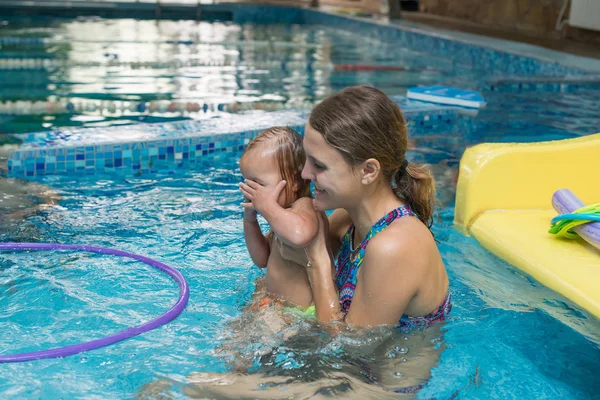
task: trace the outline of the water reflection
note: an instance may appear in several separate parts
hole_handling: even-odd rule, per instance
[[[402,93],[407,86],[437,82],[452,68],[443,60],[405,49],[399,50],[392,44],[364,38],[358,40],[354,33],[336,30],[325,26],[287,25],[258,25],[223,22],[83,18],[45,20],[14,17],[0,27],[0,38],[4,40],[0,53],[0,72],[4,78],[0,83],[0,114],[19,115],[5,125],[5,132],[25,132],[69,126],[103,126],[126,122],[152,121],[159,117],[170,119],[189,118],[208,118],[227,112],[240,112],[256,109],[274,110],[283,108],[308,109],[317,101],[343,86],[362,83],[375,84],[392,94]],[[335,65],[358,64],[383,64],[407,67],[402,71],[365,72],[338,70]]]

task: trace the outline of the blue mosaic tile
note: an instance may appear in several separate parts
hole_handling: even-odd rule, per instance
[[[124,151],[116,150],[124,147],[121,143],[113,148],[106,144],[91,146],[71,148],[68,156],[40,157],[46,150],[28,150],[21,152],[19,156],[13,155],[9,161],[11,174],[30,176],[52,173],[65,173],[77,175],[89,175],[95,173],[116,173],[125,175],[133,173],[137,174],[152,173],[151,165],[164,169],[195,166],[198,157],[212,157],[216,159],[225,155],[229,157],[234,153],[237,157],[243,148],[246,139],[257,135],[262,130],[254,130],[250,132],[227,133],[228,140],[220,140],[226,136],[216,135],[207,137],[209,145],[200,150],[173,153],[173,140],[156,140],[144,142],[148,148],[144,150]],[[189,149],[193,138],[179,139],[179,144],[188,143],[180,148]],[[23,160],[27,168],[21,168],[18,164],[24,153],[34,157]],[[291,127],[301,132],[304,124]],[[86,151],[86,158],[77,157],[81,151]],[[140,157],[144,152],[148,153],[141,162]],[[160,143],[166,147],[157,147]]]
[[[237,6],[237,5],[230,9],[233,11],[233,21],[239,24],[250,23],[280,23],[295,24],[304,22],[303,19],[304,14],[301,9],[289,7],[278,7],[254,5],[247,5]]]
[[[558,76],[572,74],[586,74],[587,72],[581,69],[562,65],[555,62],[543,60],[524,55],[515,54],[438,36],[431,36],[425,31],[420,32],[413,28],[367,21],[354,17],[304,9],[302,23],[321,24],[360,33],[362,35],[397,44],[399,48],[403,47],[420,51],[424,49],[433,55],[447,57],[483,71],[507,73],[515,75],[537,75]]]
[[[486,90],[507,93],[536,91],[541,91],[547,93],[558,92],[562,93],[571,92],[582,89],[595,90],[600,90],[600,75],[590,75],[586,76],[563,78],[528,77],[527,79],[516,77],[496,79],[491,79],[482,87]]]

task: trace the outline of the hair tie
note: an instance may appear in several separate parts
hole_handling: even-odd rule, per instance
[[[400,179],[404,174],[408,165],[408,161],[405,159],[402,163],[400,167],[395,171],[394,176],[397,178],[395,179]]]

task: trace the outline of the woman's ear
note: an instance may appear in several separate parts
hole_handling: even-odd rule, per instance
[[[371,158],[366,160],[362,163],[361,170],[361,182],[363,185],[367,185],[376,181],[380,174],[381,170],[381,166],[378,160],[374,159],[375,158]]]

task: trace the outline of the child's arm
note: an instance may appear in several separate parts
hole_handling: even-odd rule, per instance
[[[291,208],[285,209],[281,207],[276,203],[272,206],[265,209],[262,214],[269,223],[271,228],[282,242],[292,247],[299,248],[304,248],[309,244],[316,234],[318,229],[318,222],[317,215],[312,206],[312,200],[309,198],[301,198],[293,204]]]
[[[263,235],[257,220],[257,212],[254,210],[249,208],[245,208],[243,221],[245,242],[249,253],[253,262],[260,268],[265,268],[270,254],[270,247],[267,238]]]
[[[252,207],[257,211],[261,213],[270,224],[273,231],[282,242],[292,247],[301,248],[307,246],[317,233],[318,227],[318,217],[312,206],[312,200],[309,198],[302,198],[297,200],[291,208],[285,209],[280,206],[277,202],[279,194],[285,185],[284,180],[273,189],[269,189],[253,181],[247,180],[245,184],[240,184],[241,189],[247,199],[250,203],[245,203],[244,207]]]

